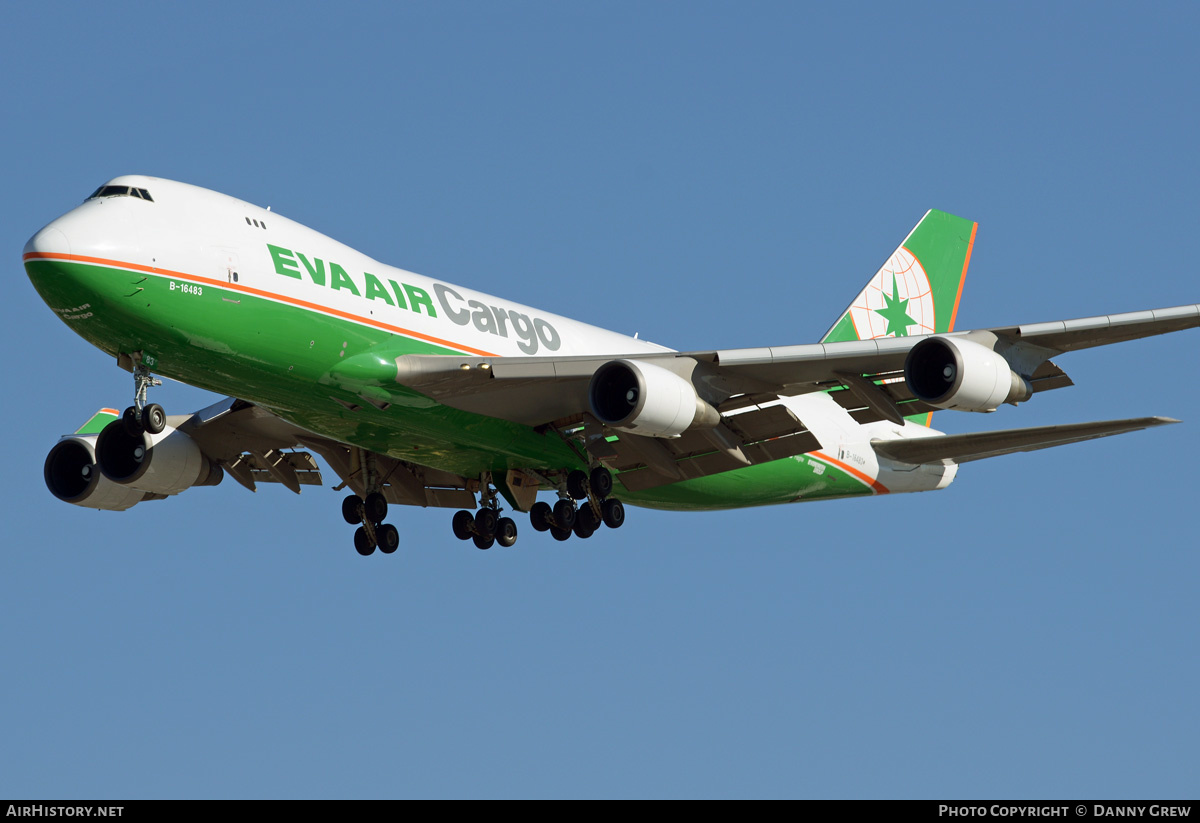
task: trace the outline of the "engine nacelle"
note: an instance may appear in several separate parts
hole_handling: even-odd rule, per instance
[[[146,492],[168,495],[177,494],[193,486],[218,484],[224,476],[221,468],[207,458],[191,438],[169,425],[159,434],[142,433],[131,436],[120,419],[108,424],[99,435],[95,447],[97,464],[105,477],[115,483]]]
[[[931,337],[916,344],[907,355],[904,371],[908,388],[919,399],[938,408],[980,412],[993,412],[1003,403],[1022,402],[1032,396],[1032,388],[1024,378],[1014,372],[1005,358],[987,347],[963,338]]]
[[[691,428],[710,428],[720,423],[720,416],[716,409],[699,397],[691,383],[673,372],[652,364],[635,360],[614,360],[603,365],[593,374],[589,388],[589,401],[593,415],[603,423],[615,429],[635,434],[658,437],[674,437]]]
[[[145,498],[145,493],[140,490],[117,484],[102,475],[97,466],[95,452],[96,435],[77,435],[62,438],[48,453],[44,465],[44,479],[49,490],[59,499],[65,502],[89,508],[116,511],[128,509]]]

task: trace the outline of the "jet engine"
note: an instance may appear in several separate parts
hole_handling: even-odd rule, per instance
[[[117,484],[146,492],[167,495],[177,494],[193,486],[217,485],[223,477],[223,469],[206,457],[192,438],[169,424],[158,435],[147,432],[131,435],[121,420],[115,420],[107,425],[99,434],[95,447],[96,461],[105,478]]]
[[[116,511],[128,509],[146,497],[145,492],[115,483],[102,475],[96,464],[96,435],[75,435],[62,438],[49,452],[44,463],[44,479],[49,490],[62,501],[89,508]]]
[[[620,431],[655,437],[674,437],[691,428],[711,428],[721,421],[717,410],[699,397],[691,383],[673,372],[656,365],[635,360],[615,360],[602,365],[592,376],[589,388],[589,402],[593,415],[603,423]]]
[[[943,337],[930,337],[916,344],[907,354],[904,370],[907,386],[917,398],[937,408],[981,412],[995,411],[1000,404],[1021,402],[1032,396],[1032,388],[1026,379],[1014,372],[1005,358],[984,345],[963,338]]]

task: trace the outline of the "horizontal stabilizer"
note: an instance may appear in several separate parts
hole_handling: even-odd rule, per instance
[[[116,409],[108,408],[100,409],[74,433],[77,435],[99,434],[108,423],[119,418],[120,414]]]
[[[1041,449],[1180,422],[1167,417],[1146,417],[1122,420],[1093,422],[896,440],[876,440],[871,443],[877,453],[886,458],[907,464],[962,463],[1007,454]]]

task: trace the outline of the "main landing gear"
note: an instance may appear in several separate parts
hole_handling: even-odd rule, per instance
[[[538,531],[549,531],[556,541],[567,541],[573,534],[582,539],[590,538],[601,525],[618,529],[625,521],[624,507],[620,500],[609,496],[614,488],[612,476],[607,468],[597,467],[588,473],[578,470],[569,473],[566,482],[566,491],[559,493],[560,498],[553,506],[541,501],[533,505],[530,510],[531,526]],[[583,501],[576,507],[576,500]]]
[[[161,433],[166,428],[166,415],[164,410],[159,404],[146,404],[148,388],[161,385],[163,381],[152,377],[149,368],[139,362],[134,366],[135,398],[134,405],[125,409],[121,418],[124,429],[132,437],[137,437],[145,432],[154,435]]]
[[[342,505],[342,516],[348,524],[361,524],[354,534],[354,545],[359,554],[365,556],[372,554],[377,546],[384,554],[391,554],[398,548],[400,540],[398,530],[394,525],[383,522],[387,515],[388,505],[384,495],[378,492],[372,492],[365,499],[353,494],[344,498]]]
[[[382,492],[384,480],[379,477],[374,453],[361,453],[361,464],[366,494],[365,499],[353,493],[342,500],[342,516],[349,525],[360,524],[354,535],[354,547],[360,555],[367,556],[373,553],[377,546],[383,554],[391,554],[397,550],[400,540],[398,529],[394,525],[384,523],[388,510],[388,503]]]
[[[452,525],[453,533],[460,540],[472,540],[478,549],[487,550],[497,543],[503,547],[510,547],[515,544],[517,537],[517,525],[511,518],[501,517],[494,489],[488,488],[482,493],[481,506],[474,514],[466,510],[460,510],[453,516]]]
[[[529,511],[531,525],[537,532],[549,531],[556,540],[565,541],[573,535],[583,539],[589,538],[603,525],[618,529],[625,520],[624,507],[620,500],[610,497],[613,490],[613,477],[607,468],[597,467],[589,473],[578,470],[570,472],[560,488],[558,501],[552,506],[545,502],[535,502]],[[472,540],[477,548],[485,550],[496,544],[508,547],[516,542],[517,526],[511,518],[500,516],[496,491],[485,484],[479,508],[476,512],[461,510],[454,515],[452,523],[453,533],[461,540]]]
[[[590,538],[600,527],[618,528],[624,523],[625,513],[623,503],[612,496],[614,479],[608,469],[601,466],[589,472],[574,470],[558,481],[541,479],[543,483],[559,483],[559,498],[553,506],[543,501],[533,503],[529,513],[531,525],[536,531],[549,531],[554,539],[564,542],[574,535],[582,539]],[[463,541],[472,541],[479,550],[487,550],[498,544],[510,548],[517,541],[518,529],[514,519],[502,515],[497,492],[490,482],[490,475],[480,477],[480,502],[477,511],[459,510],[451,518],[454,536]],[[348,524],[360,524],[354,535],[354,546],[361,555],[371,555],[377,548],[390,555],[399,546],[399,534],[395,526],[383,522],[389,506],[382,493],[375,491],[363,498],[353,494],[342,500],[342,515]],[[368,478],[375,477],[374,484],[379,482],[368,459],[364,467]]]

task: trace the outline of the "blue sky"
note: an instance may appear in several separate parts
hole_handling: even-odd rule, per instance
[[[1196,6],[1185,4],[844,4],[412,3],[405,4],[7,5],[0,15],[0,132],[6,195],[0,202],[0,248],[7,249],[13,288],[0,305],[8,432],[0,561],[0,796],[58,797],[1175,797],[1196,795],[1200,684],[1194,470],[1200,446],[1194,331],[1059,358],[1078,385],[987,416],[941,413],[935,424],[953,432],[1158,414],[1183,418],[1182,426],[963,466],[955,485],[939,493],[696,515],[631,510],[624,529],[561,545],[526,528],[516,548],[480,552],[450,536],[450,511],[406,510],[392,517],[403,537],[396,556],[358,558],[331,489],[245,491],[232,481],[118,514],[61,505],[42,485],[44,453],[99,407],[129,404],[130,377],[64,327],[41,302],[19,266],[24,240],[112,176],[137,172],[185,180],[265,205],[390,263],[686,350],[815,341],[930,206],[980,221],[958,323],[963,329],[1200,302],[1192,256],[1198,220]],[[192,411],[216,398],[172,384],[154,392],[171,413]]]

